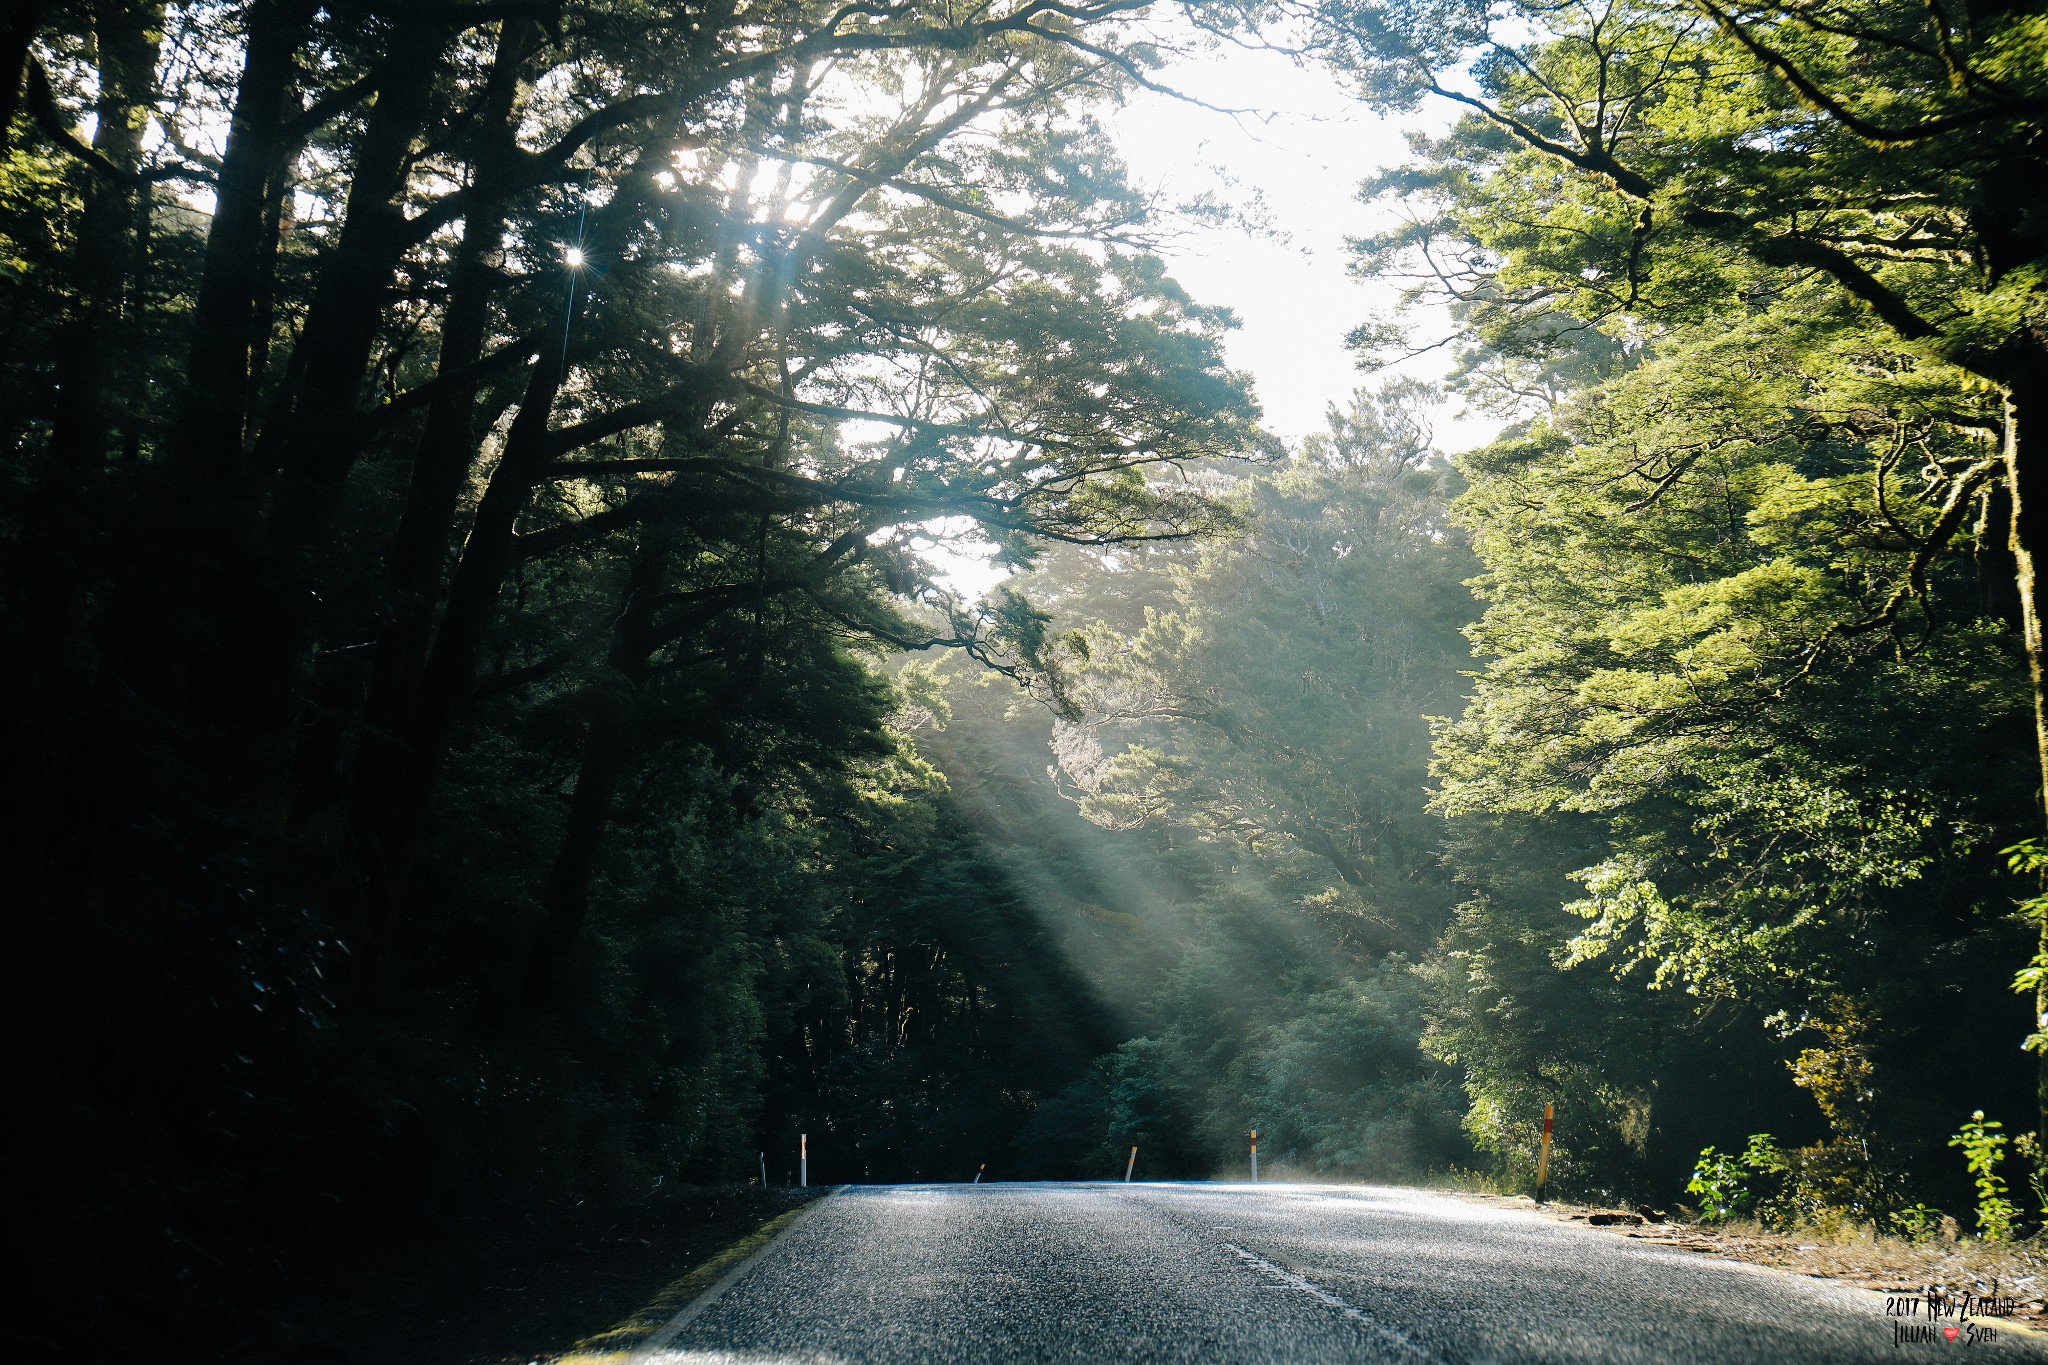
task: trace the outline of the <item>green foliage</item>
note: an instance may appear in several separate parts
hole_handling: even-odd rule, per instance
[[[1371,264],[1391,263],[1427,248],[1437,268],[1421,276],[1456,294],[1476,335],[1509,357],[1538,353],[1575,324],[1597,326],[1619,341],[1647,317],[1661,326],[1768,299],[1801,272],[1820,277],[1906,340],[1995,384],[2010,380],[1990,357],[2001,344],[2032,345],[2019,336],[2040,307],[2039,228],[1991,229],[1972,207],[2006,200],[2040,166],[2029,101],[2040,88],[2045,32],[2036,20],[2003,10],[1962,26],[1944,11],[1892,0],[1822,23],[1791,9],[1740,7],[1706,12],[1675,0],[1497,5],[1332,0],[1310,7],[1325,27],[1325,50],[1371,102],[1404,108],[1432,91],[1460,101],[1466,115],[1421,164],[1392,171],[1367,189],[1432,206],[1361,247]],[[1998,262],[1982,273],[1965,264],[1989,251]],[[1806,213],[1818,195],[1832,206],[1820,220]],[[1469,64],[1476,91],[1450,77]]]
[[[1440,887],[1412,875],[1437,832],[1416,801],[1428,760],[1427,716],[1453,710],[1462,691],[1469,555],[1444,521],[1449,472],[1431,462],[1420,410],[1429,395],[1413,385],[1394,384],[1376,395],[1361,390],[1282,471],[1248,480],[1236,493],[1247,532],[1173,569],[1173,606],[1148,610],[1141,631],[1097,636],[1085,680],[1087,717],[1060,737],[1062,770],[1088,818],[1115,830],[1168,824],[1235,845],[1300,882],[1303,894],[1353,917],[1379,950],[1421,951],[1444,912]]]
[[[1127,1009],[1136,1037],[1035,1113],[1018,1152],[1042,1169],[1091,1176],[1117,1173],[1132,1144],[1152,1174],[1243,1173],[1247,1130],[1259,1130],[1263,1167],[1270,1173],[1412,1180],[1466,1158],[1455,1070],[1419,1050],[1427,986],[1414,961],[1443,921],[1448,893],[1433,868],[1437,823],[1420,808],[1430,713],[1452,709],[1460,693],[1470,560],[1444,516],[1448,472],[1430,459],[1418,388],[1398,385],[1331,410],[1328,433],[1309,440],[1286,467],[1239,481],[1230,494],[1242,536],[1196,548],[1053,560],[1028,588],[1086,643],[1073,651],[1075,714],[1025,727],[1020,716],[971,715],[958,697],[946,768],[970,806],[981,807],[1014,872],[1044,906],[1071,907],[1067,942],[1100,991]],[[1049,745],[1067,805],[1034,784]]]
[[[2013,500],[2040,446],[2044,231],[2031,188],[2048,176],[2037,135],[2048,28],[2010,6],[1971,14],[1888,0],[1821,17],[1802,6],[1331,0],[1309,6],[1330,61],[1376,106],[1404,109],[1431,95],[1457,103],[1460,121],[1365,189],[1405,211],[1357,248],[1362,269],[1400,272],[1452,307],[1466,331],[1460,383],[1519,426],[1463,464],[1473,489],[1459,505],[1487,571],[1476,583],[1490,605],[1473,638],[1489,661],[1472,708],[1438,735],[1439,810],[1541,844],[1547,828],[1574,856],[1529,855],[1545,875],[1531,902],[1468,841],[1458,846],[1476,896],[1452,931],[1436,1038],[1481,1068],[1475,1117],[1527,1112],[1535,1070],[1615,1117],[1672,1080],[1586,1040],[1539,1037],[1537,1000],[1601,1001],[1606,1017],[1670,1018],[1649,1002],[1540,980],[1531,959],[1546,955],[1568,976],[1601,966],[1645,995],[1684,993],[1679,1025],[1703,1048],[1753,1008],[1835,1135],[1815,1148],[1814,1186],[1882,1205],[1897,1173],[1941,1138],[1899,1090],[1947,1066],[1937,1031],[1978,1075],[1939,1083],[1953,1100],[1992,1084],[2018,1101],[2027,1078],[1987,1064],[1978,1038],[2043,1033],[1969,988],[2034,955],[2018,984],[2048,1004],[2039,950],[2012,930],[2013,886],[1992,871],[1991,850],[2039,827],[2037,737],[2021,728],[2032,701],[2019,667],[2041,635],[2039,607],[2019,589],[2008,547],[2042,543]],[[1577,884],[1563,924],[1545,906],[1559,873]],[[1920,963],[1926,985],[1902,988],[1885,961]],[[1360,329],[1361,347],[1389,342],[1384,328]]]
[[[1685,1189],[1699,1200],[1702,1221],[1721,1222],[1752,1215],[1769,1224],[1788,1225],[1811,1206],[1826,1207],[1824,1200],[1815,1201],[1809,1191],[1801,1190],[1800,1177],[1807,1163],[1785,1153],[1771,1133],[1752,1134],[1740,1156],[1721,1153],[1711,1146],[1703,1150]]]
[[[2019,1207],[2006,1197],[2006,1183],[1998,1170],[2004,1159],[2008,1140],[1999,1121],[1986,1121],[1983,1110],[1977,1110],[1950,1140],[1949,1146],[1962,1149],[1968,1170],[1975,1183],[1977,1228],[1986,1241],[2007,1241],[2013,1236],[2019,1215]]]
[[[2029,964],[2014,975],[2011,988],[2016,992],[2034,997],[2036,1029],[2023,1040],[2024,1050],[2048,1055],[2048,1012],[2042,1008],[2048,1004],[2048,895],[2036,895],[2020,900],[2016,908],[2017,916],[2036,930],[2038,937],[2036,949]],[[2038,878],[2048,870],[2048,852],[2038,840],[2028,839],[2000,851],[2010,871],[2019,876]]]
[[[2017,1134],[2013,1139],[2013,1152],[2026,1163],[2027,1181],[2037,1209],[2043,1217],[2048,1217],[2048,1160],[2044,1160],[2043,1144],[2037,1131]]]
[[[1747,1217],[1774,1228],[1845,1226],[1870,1223],[1874,1212],[1882,1210],[1882,1219],[1914,1239],[1928,1235],[1939,1225],[1940,1212],[1923,1204],[1901,1205],[1895,1193],[1873,1183],[1869,1160],[1862,1152],[1838,1140],[1786,1151],[1771,1134],[1754,1134],[1739,1156],[1704,1148],[1685,1189],[1698,1199],[1702,1221],[1721,1222]]]
[[[1773,385],[1792,374],[1810,395],[1845,371],[1836,352],[1772,351],[1790,324],[1776,316],[1718,334],[1677,333],[1639,364],[1465,464],[1472,487],[1457,504],[1483,560],[1487,611],[1472,634],[1488,661],[1470,709],[1437,731],[1438,808],[1473,834],[1453,837],[1454,864],[1479,892],[1450,934],[1433,1046],[1475,1068],[1481,1128],[1540,1103],[1528,1068],[1570,1085],[1571,1112],[1603,1115],[1600,1164],[1617,1180],[1636,1161],[1677,1164],[1623,1138],[1632,1107],[1698,1084],[1677,1078],[1700,1067],[1722,1072],[1730,1022],[1755,1031],[1756,1066],[1783,1066],[1842,1140],[1880,1152],[1932,1145],[1941,1136],[1892,1084],[1951,1065],[1916,1018],[1961,999],[1993,1028],[1998,1003],[1956,989],[2015,950],[2009,886],[1990,858],[2028,809],[2027,696],[2017,635],[1982,609],[1982,578],[1965,546],[1923,567],[1883,549],[1882,520],[1939,515],[1901,484],[1878,445]],[[1603,1023],[1566,1040],[1543,1026],[1544,1015],[1593,1012]],[[1902,978],[1888,963],[1941,962],[1942,981]],[[1646,1058],[1636,1038],[1652,1019],[1665,1057]],[[1917,572],[1925,595],[1900,594]],[[1705,393],[1734,373],[1742,387]],[[1863,630],[1895,604],[1889,626]]]
[[[1894,1213],[1891,1218],[1892,1230],[1898,1235],[1912,1242],[1925,1242],[1935,1237],[1939,1232],[1942,1215],[1940,1210],[1923,1203],[1915,1203]]]
[[[1754,1197],[1747,1187],[1752,1173],[1739,1158],[1719,1152],[1710,1146],[1701,1151],[1700,1158],[1685,1189],[1698,1200],[1701,1219],[1707,1222],[1724,1222],[1742,1216],[1753,1207]]]
[[[992,856],[935,764],[956,690],[902,651],[944,650],[1066,709],[1087,643],[1010,585],[969,602],[946,579],[937,541],[977,542],[1014,569],[1058,546],[1170,543],[1235,523],[1183,467],[1271,453],[1246,382],[1223,362],[1229,315],[1191,300],[1148,249],[1158,205],[1127,176],[1101,118],[1151,59],[1108,4],[1062,10],[917,4],[880,16],[802,0],[702,12],[624,0],[560,14],[441,6],[173,5],[39,6],[31,48],[62,127],[92,126],[90,148],[21,119],[0,168],[0,749],[0,872],[24,912],[23,957],[74,964],[73,983],[39,972],[13,1009],[44,1019],[89,976],[107,996],[96,1025],[39,1054],[28,1088],[66,1097],[23,1133],[49,1179],[23,1219],[46,1250],[32,1295],[61,1316],[105,1247],[122,1247],[135,1295],[214,1322],[171,1326],[220,1353],[292,1354],[205,1336],[218,1322],[267,1323],[242,1248],[278,1247],[279,1278],[370,1255],[385,1238],[487,1236],[488,1219],[691,1180],[742,1180],[811,1133],[820,1179],[944,1178],[1003,1157],[1035,1111],[1133,1033],[1110,1022],[1010,868]]]
[[[1423,1028],[1424,986],[1410,965],[1395,955],[1362,977],[1304,998],[1276,1001],[1274,1023],[1251,1041],[1242,1061],[1243,1109],[1257,1126],[1272,1174],[1343,1175],[1393,1183],[1414,1182],[1459,1151],[1457,1077],[1451,1068],[1434,1065],[1416,1047]]]

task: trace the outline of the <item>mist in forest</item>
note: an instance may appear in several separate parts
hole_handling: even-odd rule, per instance
[[[2047,379],[2042,30],[2016,6],[1873,3],[1820,23],[1813,7],[1419,3],[889,5],[28,0],[0,21],[0,875],[10,915],[20,1197],[39,1349],[159,1322],[178,1359],[275,1349],[298,1287],[359,1274],[392,1246],[455,1255],[553,1213],[790,1179],[802,1143],[812,1183],[1109,1179],[1244,1176],[1254,1129],[1267,1178],[1529,1188],[1547,1105],[1559,1115],[1550,1182],[1571,1196],[1922,1235],[1945,1215],[1995,1241],[2036,1228],[2047,1204],[2040,1069],[2048,1007],[2035,434]],[[1342,344],[1302,332],[1303,373],[1357,367],[1312,435],[1273,435],[1274,328],[1237,354],[1232,313],[1174,277],[1188,239],[1295,249],[1259,186],[1126,160],[1119,112],[1167,100],[1256,129],[1256,117],[1171,82],[1246,47],[1316,82],[1376,129],[1344,251],[1376,305]],[[2008,1183],[1974,1183],[1957,1148],[1968,1123]]]

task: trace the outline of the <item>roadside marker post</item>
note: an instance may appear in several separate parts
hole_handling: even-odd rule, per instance
[[[1539,1156],[1539,1165],[1537,1175],[1535,1201],[1540,1204],[1545,1202],[1548,1165],[1551,1145],[1554,1114],[1554,1104],[1546,1104]]]
[[[986,1168],[986,1163],[982,1163],[978,1169],[976,1174],[971,1183],[978,1184],[981,1180]]]
[[[807,1134],[800,1134],[800,1176],[799,1181],[800,1187],[807,1187],[808,1179]]]
[[[1258,1167],[1258,1154],[1256,1129],[1250,1131],[1250,1153],[1251,1181],[1256,1184],[1259,1180]]]
[[[1138,1147],[1132,1146],[1123,1183],[1130,1183],[1134,1169],[1135,1161],[1138,1151]]]
[[[765,1162],[765,1151],[759,1153],[761,1186],[765,1190],[768,1186],[768,1174]]]

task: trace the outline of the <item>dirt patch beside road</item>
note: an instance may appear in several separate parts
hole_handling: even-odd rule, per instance
[[[1914,1241],[1874,1234],[1868,1226],[1773,1231],[1754,1224],[1707,1225],[1668,1220],[1656,1211],[1551,1203],[1539,1206],[1531,1198],[1464,1193],[1460,1198],[1494,1207],[1523,1209],[1559,1221],[1581,1223],[1635,1239],[1844,1283],[1890,1295],[1926,1296],[1930,1291],[1953,1303],[1968,1295],[1971,1304],[2010,1303],[2011,1314],[2001,1322],[2048,1332],[2048,1246],[2035,1241],[1988,1243],[1955,1238]]]

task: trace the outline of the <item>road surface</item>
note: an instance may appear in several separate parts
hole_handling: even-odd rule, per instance
[[[1763,1362],[2048,1361],[2048,1341],[1985,1319],[1891,1318],[1882,1296],[1429,1193],[1389,1188],[1190,1184],[987,1184],[848,1188],[816,1204],[756,1258],[686,1310],[634,1356],[636,1365],[730,1365],[1047,1361],[1266,1362]]]

